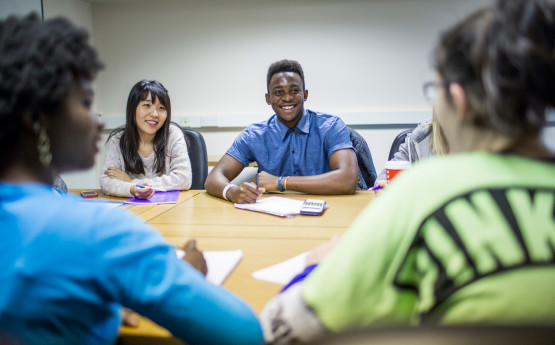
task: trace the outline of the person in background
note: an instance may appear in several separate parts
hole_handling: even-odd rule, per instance
[[[142,80],[134,85],[129,94],[126,110],[126,124],[112,131],[106,143],[105,161],[102,169],[103,173],[100,179],[100,186],[106,194],[123,197],[133,196],[140,199],[149,199],[154,193],[151,187],[167,190],[186,190],[190,188],[192,180],[191,167],[185,138],[181,129],[171,122],[171,107],[169,94],[165,87],[159,82],[150,80]]]
[[[64,180],[59,176],[57,176],[54,181],[53,188],[54,191],[60,194],[67,194],[67,186]]]
[[[292,60],[282,60],[274,63],[268,68],[266,102],[276,112],[269,120],[251,125],[241,132],[227,152],[212,170],[206,179],[205,188],[209,194],[237,203],[246,203],[255,202],[259,195],[266,191],[282,191],[289,190],[312,194],[355,194],[358,181],[358,165],[348,129],[341,119],[331,115],[314,112],[303,107],[309,93],[305,88],[304,73],[300,64]],[[246,182],[236,186],[230,183],[250,162],[257,162],[259,170],[259,189],[254,183]]]
[[[26,344],[114,344],[120,322],[120,309],[125,306],[153,320],[189,344],[263,344],[263,339],[259,323],[253,311],[242,301],[226,290],[205,281],[206,264],[194,241],[185,245],[185,260],[177,259],[175,247],[166,243],[159,233],[132,214],[93,203],[82,203],[77,196],[60,196],[52,193],[52,185],[58,173],[92,168],[103,124],[91,109],[94,96],[92,82],[101,65],[95,50],[88,44],[88,34],[62,18],[43,21],[34,14],[21,18],[12,16],[0,22],[0,118],[4,125],[0,127],[0,144],[4,149],[0,159],[0,230],[0,343]]]
[[[477,11],[441,35],[434,56],[436,98],[434,102],[438,120],[450,147],[450,155],[420,163],[403,174],[363,211],[347,231],[313,271],[270,301],[260,315],[266,341],[271,344],[307,341],[331,332],[337,333],[358,327],[431,324],[450,325],[555,325],[555,218],[555,154],[543,145],[539,134],[546,121],[546,109],[555,105],[555,58],[554,54],[555,10],[553,2],[538,0],[499,0],[494,6]]]
[[[444,135],[434,113],[432,120],[419,125],[412,132],[407,135],[405,140],[399,147],[399,149],[391,160],[394,161],[409,161],[413,163],[432,156],[441,156],[447,154],[449,151],[449,147]],[[386,175],[386,171],[384,168],[378,176],[374,185],[384,187],[387,185]]]

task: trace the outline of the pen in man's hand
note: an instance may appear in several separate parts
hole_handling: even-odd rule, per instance
[[[166,192],[167,192],[167,190],[159,188],[157,188],[150,186],[151,190],[155,191]],[[146,186],[145,185],[137,184],[136,183],[136,187],[142,188],[146,188]]]
[[[259,170],[257,170],[256,177],[256,187],[258,191],[259,188]]]
[[[372,187],[367,190],[372,191],[378,190],[382,188],[382,186],[378,185],[373,187]]]

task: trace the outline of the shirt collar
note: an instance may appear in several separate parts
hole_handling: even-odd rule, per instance
[[[297,130],[303,133],[307,134],[309,133],[310,123],[308,111],[307,109],[304,109],[303,114],[299,122],[296,127],[291,130]],[[278,132],[283,142],[290,131],[289,127],[280,122],[276,114],[274,118]]]

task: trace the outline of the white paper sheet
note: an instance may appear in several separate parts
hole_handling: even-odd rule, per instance
[[[230,251],[202,251],[207,264],[208,271],[206,279],[210,282],[216,285],[221,285],[237,265],[242,257],[242,250],[234,250]],[[176,251],[178,258],[183,258],[185,252],[178,248]]]
[[[262,280],[278,284],[284,285],[290,282],[292,278],[303,271],[305,267],[306,256],[307,256],[309,252],[305,252],[292,258],[282,262],[254,272],[253,271],[252,275],[255,279]]]
[[[236,208],[266,213],[282,217],[286,217],[290,216],[299,215],[304,200],[299,200],[275,196],[271,196],[259,200],[255,203],[239,204],[238,203],[234,204]]]

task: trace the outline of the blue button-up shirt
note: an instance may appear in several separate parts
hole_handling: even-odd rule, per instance
[[[342,120],[338,117],[305,109],[304,113],[296,127],[291,129],[281,123],[275,114],[266,121],[250,125],[237,137],[227,153],[246,166],[250,163],[256,161],[260,170],[276,176],[307,176],[323,174],[330,171],[329,158],[335,151],[342,149],[353,149],[348,129]]]

